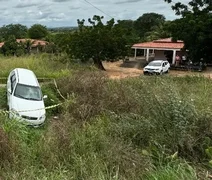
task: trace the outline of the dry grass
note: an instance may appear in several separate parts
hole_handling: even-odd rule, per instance
[[[14,158],[13,155],[15,147],[14,144],[12,144],[8,137],[7,133],[1,128],[0,129],[0,166],[1,168],[7,166],[8,164],[12,164],[14,162]]]
[[[58,86],[62,94],[67,98],[63,105],[59,115],[59,119],[49,119],[47,125],[40,129],[30,129],[8,120],[1,117],[0,126],[1,124],[0,135],[2,142],[2,161],[5,168],[0,173],[4,179],[86,179],[90,180],[109,179],[122,179],[126,180],[149,179],[196,179],[196,174],[192,164],[198,163],[207,164],[210,159],[205,155],[205,149],[212,146],[211,115],[212,103],[207,100],[212,98],[211,92],[212,86],[209,79],[201,77],[181,77],[177,78],[170,76],[153,77],[145,76],[134,78],[126,78],[122,80],[114,80],[108,79],[105,73],[90,69],[91,70],[76,71],[70,76],[63,77],[57,80]],[[12,160],[5,164],[4,157],[14,155],[15,159],[15,166]],[[55,92],[50,90],[46,86],[46,90],[56,100]],[[191,162],[192,166],[190,166],[181,159]],[[174,157],[172,155],[178,151],[178,156]],[[11,151],[5,151],[5,149],[11,149]],[[205,142],[206,139],[210,141]]]

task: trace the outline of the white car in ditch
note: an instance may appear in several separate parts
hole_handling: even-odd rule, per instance
[[[155,61],[151,61],[148,65],[143,68],[143,74],[159,74],[157,75],[161,74],[160,75],[164,73],[168,73],[169,71],[170,65],[168,61],[166,60],[153,60]]]
[[[48,96],[42,96],[41,88],[35,75],[31,70],[20,68],[16,68],[10,72],[7,82],[7,102],[9,110],[9,118],[13,118],[22,121],[26,122],[29,125],[38,126],[43,124],[45,120],[46,117],[46,113],[43,99],[47,97]]]

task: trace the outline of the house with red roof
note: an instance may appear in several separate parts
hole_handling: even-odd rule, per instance
[[[30,47],[31,51],[37,52],[39,51],[39,47],[44,47],[49,44],[47,41],[40,40],[34,39],[17,39],[15,40],[19,43],[26,43],[28,40],[30,43]],[[1,49],[4,44],[4,42],[0,42],[0,47]]]
[[[149,61],[149,58],[152,53],[154,55],[154,59],[167,60],[171,63],[169,64],[175,64],[176,57],[177,55],[181,57],[184,53],[183,54],[182,49],[184,46],[184,42],[179,40],[173,42],[171,38],[167,38],[165,39],[161,39],[150,42],[138,43],[133,45],[132,47],[135,51],[135,60],[137,57],[137,51],[141,49],[142,50],[144,50],[144,55],[147,62]]]

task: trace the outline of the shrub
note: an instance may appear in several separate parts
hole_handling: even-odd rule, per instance
[[[92,117],[101,113],[103,105],[101,99],[104,99],[104,92],[105,84],[107,81],[106,77],[101,72],[95,71],[87,71],[83,72],[77,72],[71,76],[63,78],[58,81],[58,87],[60,87],[60,90],[63,95],[67,98],[73,95],[76,99],[74,104],[72,103],[68,105],[65,110],[67,114],[68,113],[69,113],[75,118],[79,121],[84,121],[88,120]]]

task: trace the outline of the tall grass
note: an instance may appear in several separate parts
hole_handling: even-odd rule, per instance
[[[14,121],[10,121],[4,116],[0,116],[0,136],[3,140],[0,144],[1,163],[0,176],[4,179],[75,179],[98,180],[118,179],[122,180],[153,179],[163,180],[168,179],[198,179],[195,164],[205,168],[204,164],[208,164],[209,159],[205,153],[205,149],[212,146],[211,141],[212,136],[211,119],[211,101],[207,100],[211,97],[212,86],[210,80],[200,77],[185,77],[181,78],[167,77],[149,77],[131,78],[123,80],[108,80],[103,73],[93,70],[76,72],[69,76],[64,77],[57,80],[58,86],[66,100],[59,112],[59,120],[49,117],[47,125],[39,129],[28,128]],[[50,86],[43,89],[49,95],[56,101],[60,100]]]
[[[1,67],[0,73],[0,77],[6,77],[10,74],[8,73],[15,68],[26,68],[32,70],[38,76],[36,77],[49,78],[54,78],[61,77],[70,73],[69,63],[65,62],[65,64],[62,60],[68,57],[60,57],[56,58],[53,56],[46,54],[36,54],[34,55],[19,57],[0,57],[0,69]]]
[[[146,175],[145,178],[147,180],[185,180],[196,180],[198,179],[197,174],[193,168],[189,165],[186,163],[179,163],[181,164],[175,163],[170,163],[165,166],[160,167]]]

